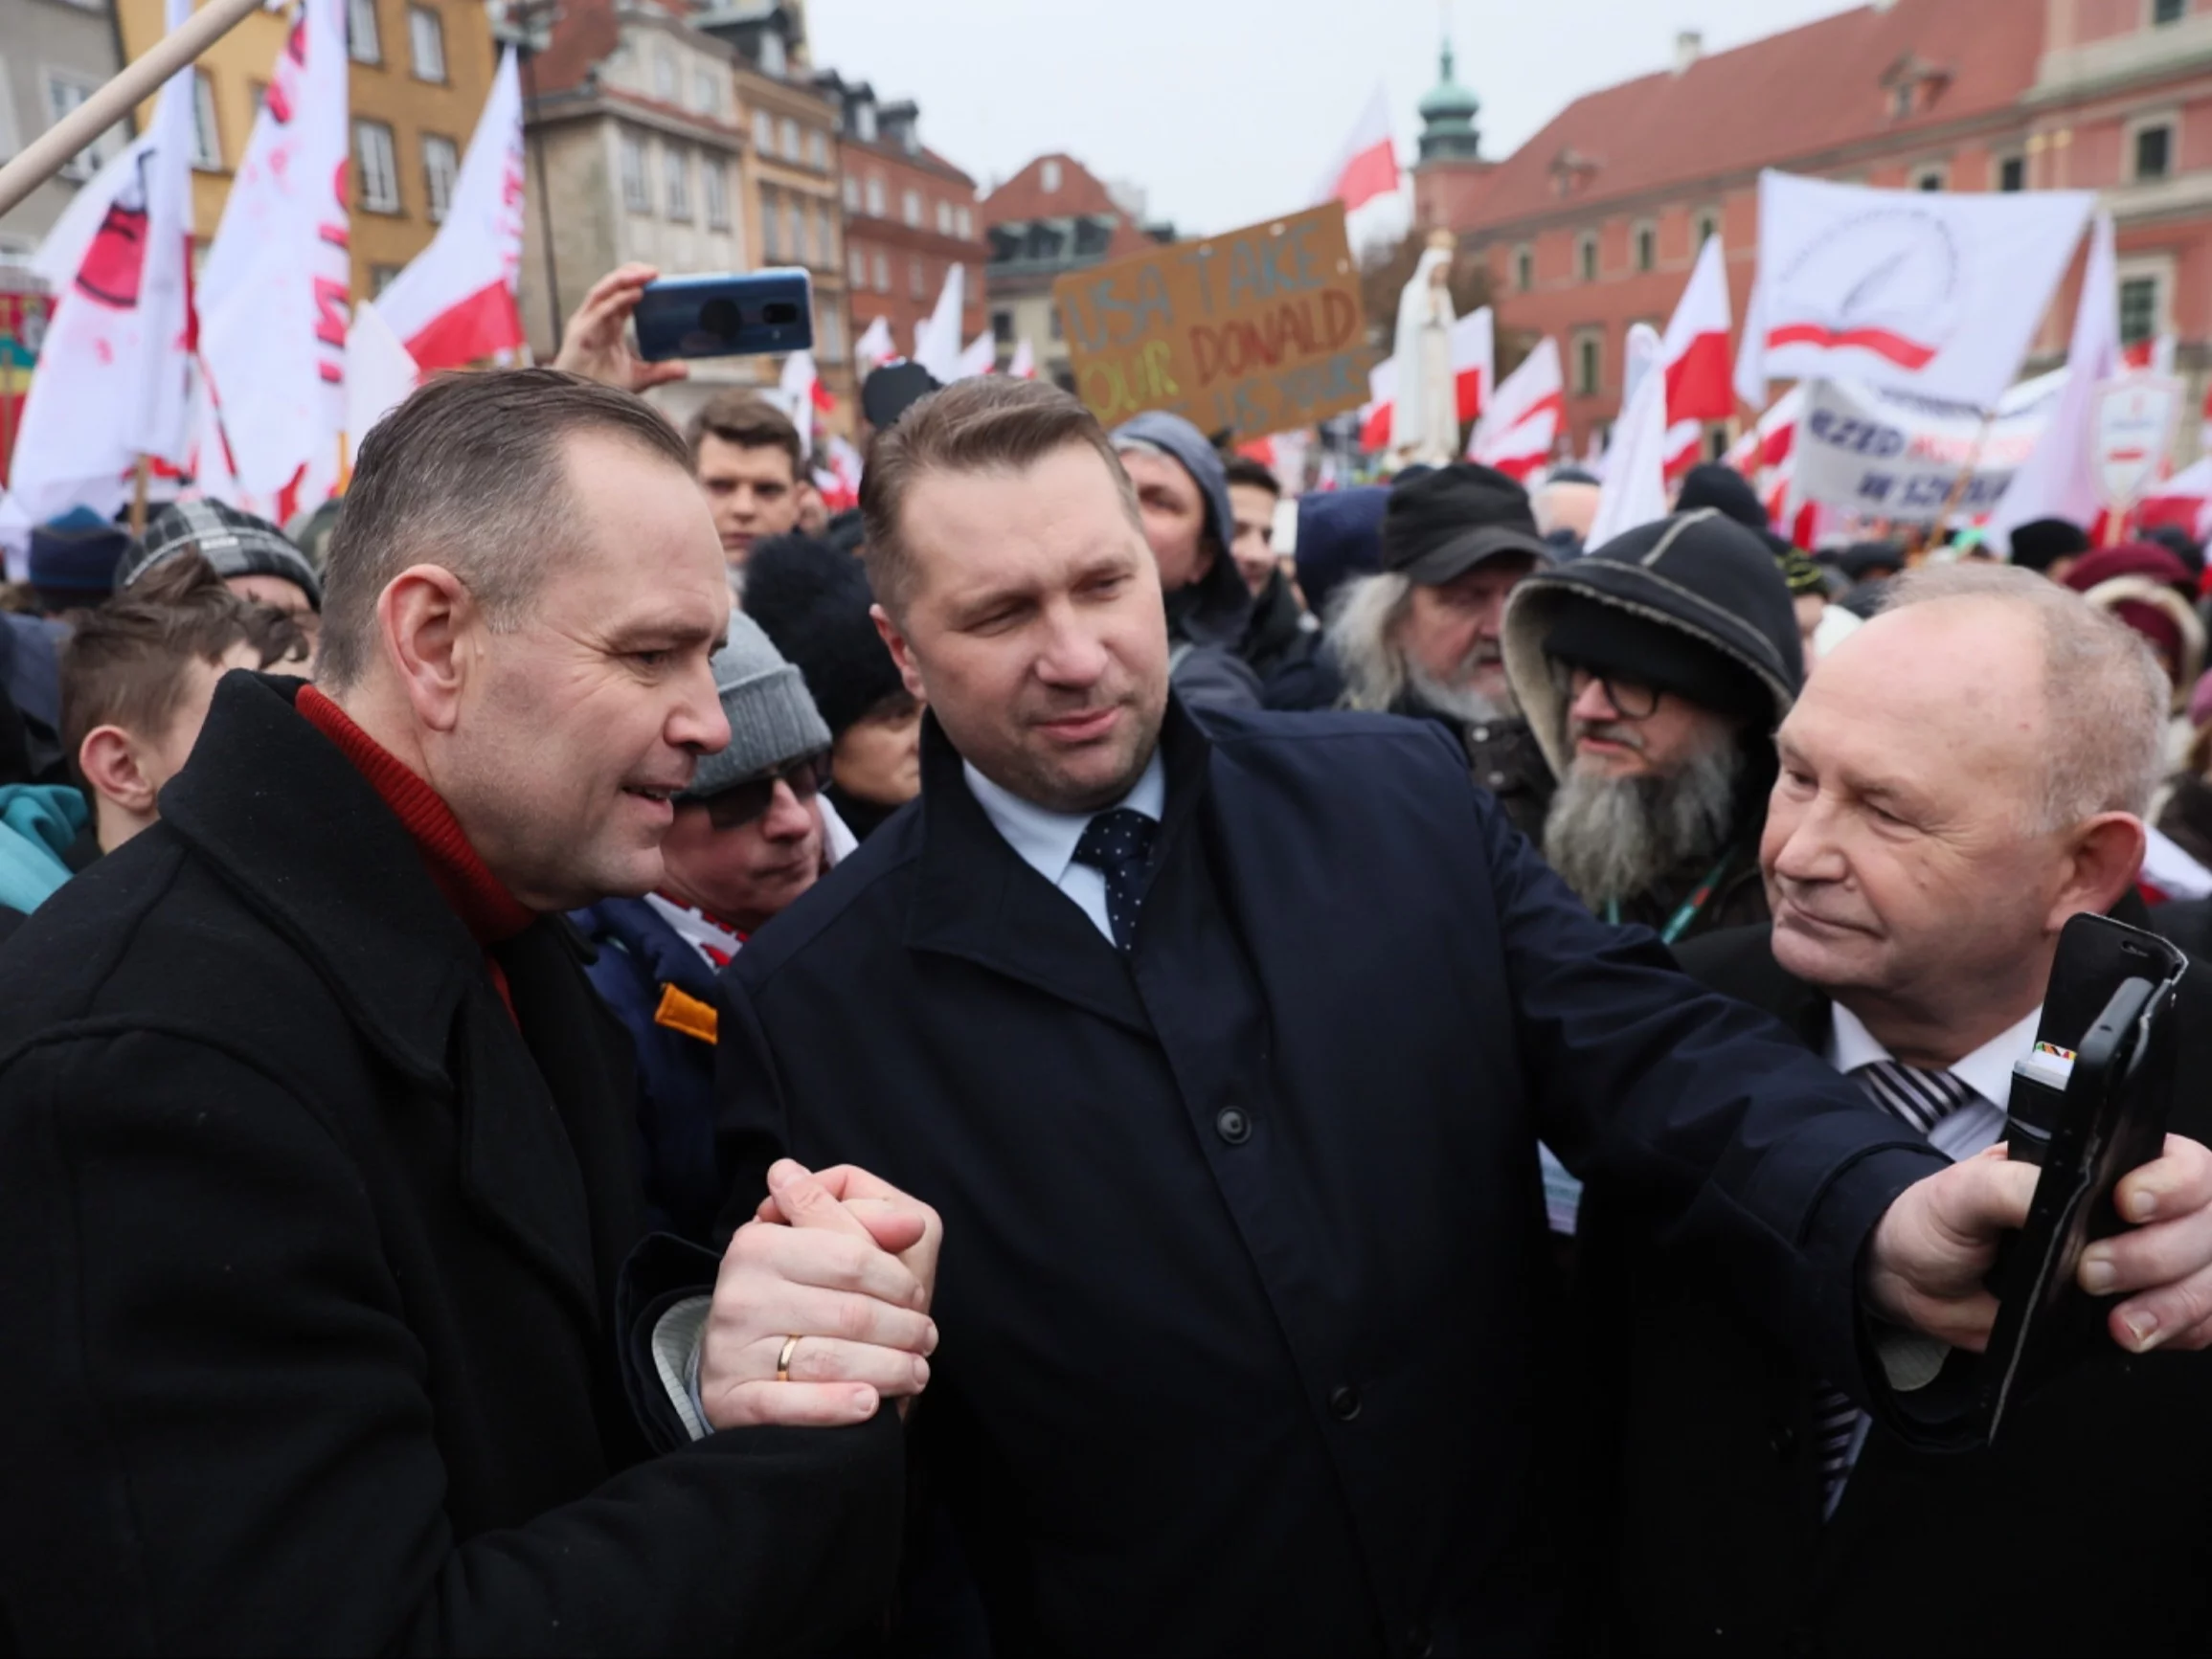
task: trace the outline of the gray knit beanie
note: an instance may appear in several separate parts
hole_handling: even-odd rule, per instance
[[[720,703],[733,731],[727,748],[700,759],[691,786],[677,798],[699,801],[773,769],[831,748],[832,736],[809,697],[802,675],[779,653],[756,621],[738,612],[731,616],[728,643],[711,660]]]

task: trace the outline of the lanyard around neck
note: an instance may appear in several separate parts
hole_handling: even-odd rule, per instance
[[[1670,946],[1680,940],[1706,906],[1727,873],[1735,856],[1735,849],[1731,847],[1717,863],[1688,897],[1676,910],[1659,932],[1660,941]],[[1619,901],[1615,899],[1605,902],[1605,918],[1609,924],[1618,926],[1621,920]]]

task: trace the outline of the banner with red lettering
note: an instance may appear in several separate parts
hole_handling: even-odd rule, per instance
[[[342,0],[305,0],[278,60],[201,278],[201,359],[209,374],[238,485],[273,515],[320,502],[336,483],[346,409],[344,376],[350,301],[348,56]]]

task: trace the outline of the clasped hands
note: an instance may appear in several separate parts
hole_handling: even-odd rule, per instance
[[[942,1228],[935,1210],[863,1171],[844,1165],[818,1173],[782,1158],[768,1173],[769,1192],[753,1220],[735,1231],[720,1264],[700,1353],[699,1393],[708,1422],[715,1429],[759,1425],[831,1426],[867,1421],[886,1398],[906,1401],[925,1388],[937,1334],[929,1313]]]
[[[1865,1260],[1862,1286],[1874,1313],[1974,1353],[1987,1346],[1998,1305],[1984,1284],[2003,1233],[2024,1226],[2040,1173],[2034,1166],[2010,1162],[1999,1145],[1927,1177],[1901,1193],[1878,1223]],[[2133,1171],[2117,1184],[2112,1199],[2129,1229],[2090,1245],[2083,1254],[2077,1280],[2089,1294],[2122,1296],[2108,1312],[2109,1331],[2119,1345],[2137,1355],[2158,1347],[2198,1351],[2212,1345],[2212,1151],[2189,1137],[2168,1135],[2160,1157]]]

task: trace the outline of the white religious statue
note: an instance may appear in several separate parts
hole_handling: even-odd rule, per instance
[[[1401,293],[1395,334],[1396,391],[1391,418],[1391,458],[1396,467],[1418,463],[1445,465],[1456,459],[1459,431],[1455,375],[1451,359],[1451,335],[1456,317],[1448,284],[1455,245],[1451,232],[1433,231],[1412,277]]]

